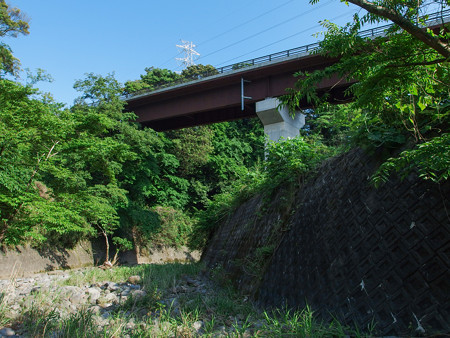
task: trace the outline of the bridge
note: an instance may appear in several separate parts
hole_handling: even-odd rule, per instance
[[[219,68],[217,74],[211,75],[207,74],[198,79],[184,83],[174,84],[149,92],[135,95],[126,99],[128,104],[127,109],[136,113],[139,122],[158,131],[162,131],[258,116],[265,126],[265,131],[269,138],[277,141],[281,136],[288,137],[298,135],[298,130],[304,125],[304,116],[298,113],[293,120],[289,115],[287,109],[279,108],[277,97],[286,94],[285,88],[293,88],[297,79],[292,75],[298,71],[313,71],[319,69],[323,69],[337,61],[312,52],[318,48],[318,43],[308,45]],[[328,92],[330,102],[337,103],[349,102],[352,98],[344,96],[344,92],[352,83],[340,78],[334,77],[320,82],[317,86],[318,92]],[[445,17],[447,23],[450,16],[450,10],[428,18],[428,27],[432,28],[441,26],[442,21],[436,21]],[[387,25],[364,31],[359,34],[364,37],[371,37],[382,36],[391,25]],[[302,108],[308,108],[308,102],[301,102]]]

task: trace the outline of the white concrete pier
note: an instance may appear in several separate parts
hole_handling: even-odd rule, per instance
[[[277,142],[282,138],[288,139],[289,138],[293,138],[299,135],[299,129],[303,127],[305,123],[305,115],[297,111],[293,119],[289,114],[288,107],[283,107],[279,108],[280,101],[276,98],[266,98],[265,100],[256,102],[256,112],[258,116],[263,123],[265,132],[268,136],[270,140]]]

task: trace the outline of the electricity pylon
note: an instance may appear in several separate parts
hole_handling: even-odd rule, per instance
[[[176,45],[176,47],[180,48],[182,53],[184,53],[185,58],[176,58],[176,60],[181,61],[181,64],[186,68],[190,66],[195,65],[194,61],[200,54],[196,51],[193,49],[197,46],[192,42],[181,40],[182,44],[180,45]]]

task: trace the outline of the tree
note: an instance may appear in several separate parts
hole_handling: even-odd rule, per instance
[[[183,70],[181,74],[181,77],[186,80],[197,80],[202,78],[205,77],[213,75],[218,74],[217,70],[214,66],[210,65],[204,65],[198,64],[200,65],[192,65]]]
[[[199,79],[206,76],[217,74],[218,72],[212,65],[192,65],[183,70],[180,74],[167,69],[154,68],[154,67],[145,68],[145,74],[141,75],[139,80],[129,81],[125,82],[124,94],[130,94],[145,91],[152,91],[172,84],[179,81],[184,82]]]
[[[69,183],[74,179],[67,167],[59,167],[58,162],[63,155],[67,140],[67,136],[73,128],[73,124],[67,111],[61,110],[59,105],[32,97],[37,94],[35,89],[8,80],[0,79],[0,215],[1,219],[0,230],[0,242],[4,245],[18,244],[25,239],[33,239],[37,242],[41,242],[57,234],[71,235],[72,239],[91,233],[89,226],[79,212],[72,196],[67,193],[56,195],[52,185],[48,179],[49,173],[65,172]]]
[[[25,35],[29,34],[29,25],[23,13],[19,9],[10,7],[4,0],[0,0],[0,38],[7,37],[16,37],[20,34]],[[19,66],[19,60],[14,57],[10,48],[8,45],[0,41],[0,72],[12,74],[14,75],[17,71]]]
[[[141,91],[151,91],[157,89],[157,88],[174,82],[180,79],[180,75],[174,72],[167,69],[163,69],[151,67],[145,69],[145,74],[140,76],[141,80],[129,81],[125,82],[125,93],[129,94]]]
[[[422,0],[416,1],[378,1],[356,0],[347,0],[352,3],[370,12],[361,19],[362,22],[379,22],[383,20],[390,20],[398,26],[439,53],[447,60],[450,58],[450,46],[447,40],[440,39],[439,35],[434,34],[432,31],[423,29],[423,21],[420,19],[421,11],[430,4],[436,4],[436,1],[431,2]],[[445,7],[449,5],[447,1],[440,1],[441,11]],[[313,0],[312,3],[318,2],[318,0]]]
[[[449,145],[448,132],[450,109],[450,70],[445,49],[450,35],[447,29],[441,29],[437,35],[433,31],[423,29],[424,20],[419,17],[429,3],[421,1],[417,2],[403,1],[399,2],[385,1],[372,2],[364,1],[349,1],[363,6],[372,11],[360,18],[357,14],[352,22],[341,28],[327,21],[322,23],[327,30],[318,52],[325,56],[338,58],[339,62],[323,70],[295,74],[300,77],[296,85],[282,101],[292,109],[297,106],[305,98],[317,107],[321,107],[326,102],[327,94],[321,95],[315,91],[315,85],[323,79],[338,74],[342,79],[357,80],[346,92],[354,98],[350,110],[359,112],[360,125],[359,131],[354,134],[354,139],[376,147],[382,146],[399,147],[408,142],[417,144],[417,147],[398,156],[404,160],[390,161],[396,165],[384,165],[379,170],[385,170],[384,174],[375,179],[379,182],[388,176],[386,171],[399,171],[403,175],[415,168],[422,168],[421,176],[439,181],[449,176],[450,161],[450,153],[440,151],[444,145]],[[363,38],[357,34],[363,23],[384,21],[391,18],[396,24],[381,37]],[[433,148],[439,160],[429,161],[424,157],[433,153]],[[446,8],[449,3],[441,1],[442,8]],[[414,25],[414,30],[407,28]],[[425,40],[434,42],[429,44]]]
[[[106,259],[110,260],[109,246],[112,240],[120,250],[131,246],[131,235],[135,227],[144,233],[155,228],[158,223],[156,216],[147,206],[147,198],[158,172],[156,156],[160,142],[155,132],[151,130],[140,130],[134,121],[135,115],[123,110],[124,102],[120,98],[121,86],[112,75],[104,76],[88,74],[86,79],[77,81],[75,86],[81,93],[72,109],[62,109],[60,105],[38,96],[33,88],[7,80],[0,80],[0,240],[3,245],[14,245],[30,239],[35,244],[41,244],[53,239],[65,245],[73,244],[79,239],[97,234],[103,236],[107,248]]]
[[[111,238],[118,250],[131,249],[132,235],[138,231],[145,234],[156,228],[157,219],[147,206],[147,200],[158,176],[157,155],[161,143],[156,133],[149,129],[142,131],[134,121],[137,116],[124,110],[124,101],[120,99],[121,86],[112,75],[103,76],[88,74],[85,80],[76,81],[74,87],[82,93],[72,110],[76,124],[76,135],[73,139],[73,149],[77,149],[78,155],[70,158],[75,168],[82,168],[86,177],[85,201],[87,201],[84,213],[90,223],[95,226],[104,238],[107,249],[106,260],[110,260],[109,250]],[[117,259],[117,250],[113,262]]]

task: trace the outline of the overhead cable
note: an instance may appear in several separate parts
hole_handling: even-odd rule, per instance
[[[290,0],[280,5],[261,14],[240,24],[229,29],[215,36],[197,44],[197,46],[208,43],[209,42],[230,32],[236,29],[246,25],[266,15],[271,13],[276,10],[296,0]]]
[[[287,40],[298,35],[303,34],[309,31],[314,30],[320,27],[320,25],[315,25],[317,26],[314,26],[281,39],[256,49],[249,52],[233,58],[223,62],[217,65],[218,66],[225,65],[223,64],[228,64],[233,61],[237,59],[239,59],[243,57],[258,51],[276,44],[283,41]],[[334,20],[338,19],[354,12],[353,10],[352,10],[331,19],[331,21]]]
[[[330,0],[326,2],[311,9],[284,21],[280,23],[267,28],[259,32],[240,40],[214,51],[199,58],[199,60],[207,57],[211,55],[215,54],[228,48],[231,47],[248,40],[264,33],[287,23],[312,12],[316,10],[325,6],[329,5],[334,0]]]

